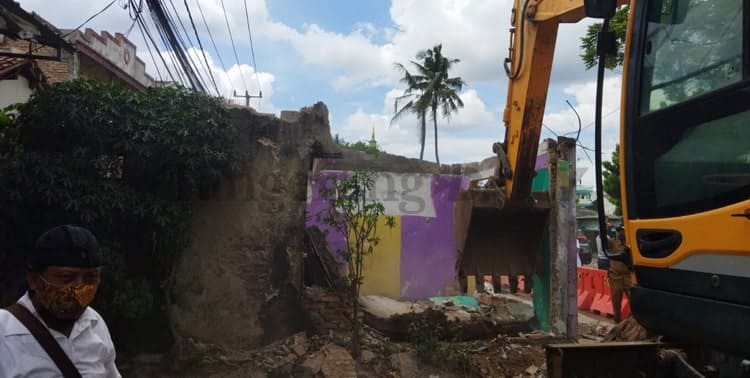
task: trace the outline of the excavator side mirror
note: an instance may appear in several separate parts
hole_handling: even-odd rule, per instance
[[[614,16],[617,5],[617,0],[584,0],[584,9],[586,17],[603,19],[607,18],[611,18]]]

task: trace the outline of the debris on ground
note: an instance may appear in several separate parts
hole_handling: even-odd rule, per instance
[[[368,295],[359,297],[359,303],[363,311],[376,317],[385,319],[393,316],[411,313],[420,313],[426,310],[429,306],[423,303],[399,301],[387,297],[375,295]]]
[[[509,338],[500,336],[490,342],[487,349],[482,353],[474,357],[474,361],[480,377],[534,377],[541,376],[546,370],[546,357],[543,343],[519,343],[517,339],[513,343]]]
[[[544,377],[547,369],[544,346],[568,341],[552,334],[532,329],[526,302],[504,294],[491,295],[484,293],[474,297],[458,296],[436,297],[421,301],[399,301],[377,296],[364,296],[361,300],[365,323],[361,325],[360,357],[356,360],[351,353],[351,335],[346,327],[320,327],[317,334],[297,333],[255,350],[229,350],[188,340],[169,359],[145,354],[129,366],[149,365],[151,370],[137,368],[124,371],[127,376],[176,378],[181,377],[242,377],[365,378],[388,377],[392,378],[427,377],[443,378],[476,377]],[[644,335],[641,326],[629,319],[615,326],[608,319],[588,317],[579,319],[579,342],[617,341],[639,339]],[[325,309],[336,308],[338,297],[323,293],[318,296]],[[177,363],[163,364],[172,357]],[[320,321],[331,322],[323,316]],[[321,310],[313,305],[311,310]]]
[[[614,326],[604,337],[602,341],[606,342],[625,341],[643,341],[656,339],[656,335],[651,334],[648,330],[638,323],[633,317],[629,317]]]
[[[514,334],[531,330],[530,320],[534,311],[525,303],[505,296],[481,294],[476,297],[463,296],[435,297],[425,301],[399,301],[379,296],[364,296],[360,298],[365,323],[395,340],[406,340],[411,325],[418,322],[427,323],[445,332],[441,338],[457,341],[463,341],[479,339],[490,339],[499,334]]]

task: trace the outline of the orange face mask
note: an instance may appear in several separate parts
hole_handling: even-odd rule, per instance
[[[81,315],[88,305],[92,302],[98,288],[98,284],[84,284],[78,287],[66,286],[58,286],[50,283],[40,275],[42,283],[36,290],[35,295],[38,302],[48,311],[54,316],[60,319],[76,319]]]

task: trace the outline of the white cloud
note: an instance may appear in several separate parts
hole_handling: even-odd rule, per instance
[[[420,51],[442,42],[444,54],[462,61],[455,66],[453,74],[460,76],[470,83],[492,82],[496,83],[505,82],[505,77],[501,65],[508,52],[510,17],[512,2],[488,0],[437,0],[428,2],[415,0],[393,0],[390,9],[392,25],[377,31],[373,25],[360,23],[350,32],[345,34],[328,31],[317,25],[312,24],[299,31],[266,18],[261,24],[260,31],[275,40],[289,42],[302,56],[306,62],[338,70],[339,75],[332,84],[338,90],[374,86],[393,86],[399,80],[399,73],[393,67],[394,62],[406,63]],[[579,54],[579,38],[593,21],[586,20],[574,25],[561,25],[557,45],[553,75],[558,78],[558,83],[569,83],[586,75]],[[380,31],[387,41],[379,44],[372,40]]]
[[[217,86],[219,96],[238,104],[244,104],[246,99],[234,97],[235,91],[237,95],[244,95],[246,90],[250,96],[258,96],[261,91],[263,99],[250,98],[250,106],[259,111],[266,113],[278,113],[279,109],[274,106],[272,100],[274,91],[273,89],[274,75],[267,72],[259,72],[257,77],[252,66],[246,64],[230,66],[225,72],[216,62],[211,53],[205,51],[205,58],[200,49],[191,48],[186,52],[196,68],[196,74],[201,80],[205,86],[205,90],[212,95],[217,95]],[[177,74],[178,70],[175,65],[174,53],[170,51],[162,52],[166,67],[161,59],[152,60],[147,51],[136,50],[139,56],[146,64],[147,71],[154,79],[169,81],[173,78],[184,85],[189,87],[189,82],[183,74],[182,78]],[[208,62],[208,69],[205,63]],[[216,84],[214,88],[214,79]]]
[[[290,46],[300,56],[300,66],[307,64],[334,71],[336,76],[329,85],[343,93],[352,89],[393,88],[398,86],[399,72],[394,69],[393,62],[407,63],[418,51],[442,42],[446,56],[462,59],[451,74],[464,78],[473,88],[461,93],[466,106],[448,122],[442,120],[439,126],[443,161],[467,161],[471,155],[481,157],[492,141],[476,135],[484,133],[502,138],[503,128],[500,119],[503,104],[487,105],[477,84],[490,83],[504,87],[506,80],[501,65],[507,53],[512,1],[478,0],[391,0],[390,24],[376,26],[369,22],[366,15],[348,32],[334,32],[316,24],[314,19],[297,30],[276,20],[269,10],[265,0],[247,0],[254,40]],[[234,89],[251,93],[263,92],[262,111],[278,111],[273,104],[274,85],[289,87],[288,80],[271,70],[259,72],[260,87],[255,79],[254,68],[246,64],[237,65],[229,47],[229,35],[220,0],[200,0],[201,9],[223,54],[225,63],[233,64],[224,69],[214,62],[215,54],[208,54],[208,69],[196,50],[190,50],[203,72],[213,72],[222,95],[229,96]],[[334,129],[349,140],[368,139],[372,126],[376,128],[377,139],[391,152],[414,156],[418,155],[416,119],[405,119],[389,126],[393,110],[393,99],[402,92],[394,89],[384,96],[383,111],[370,114],[361,110],[344,115],[328,100]],[[579,38],[593,21],[586,21],[559,27],[551,87],[571,97],[586,126],[593,121],[594,84],[590,82],[584,83],[582,78],[593,79],[593,73],[584,71],[579,55]],[[19,0],[22,7],[39,13],[60,28],[73,28],[104,5],[95,0],[72,0],[50,12],[48,0]],[[619,103],[619,83],[609,78],[604,106],[606,146],[614,146]],[[248,47],[248,38],[244,2],[224,0],[235,45]],[[87,25],[96,30],[125,31],[132,23],[119,2]],[[577,122],[571,110],[555,106],[559,110],[545,114],[545,123],[558,132],[577,131]],[[210,49],[202,19],[193,2],[189,3],[206,51]],[[139,56],[150,65],[149,72],[155,72],[136,27],[130,38],[139,46]],[[315,68],[301,67],[307,74],[299,75],[303,81],[316,74]],[[593,142],[585,131],[580,142],[593,147]],[[431,156],[431,134],[428,129],[426,156]],[[175,4],[183,20],[187,22],[184,5]],[[241,84],[240,70],[244,74],[246,85]],[[561,94],[551,92],[548,99]]]
[[[596,83],[595,80],[580,84],[573,84],[563,89],[563,93],[573,97],[572,104],[581,118],[581,126],[593,129],[595,104]],[[604,129],[611,129],[619,127],[619,121],[621,86],[621,77],[618,76],[605,79],[602,106],[602,121]],[[559,111],[545,114],[544,119],[544,124],[559,134],[571,132],[578,130],[578,120],[574,111],[569,108]]]
[[[562,89],[563,94],[570,96],[570,101],[580,116],[583,129],[579,137],[580,146],[577,151],[577,166],[589,168],[582,178],[582,185],[594,186],[595,172],[593,162],[596,158],[593,150],[595,145],[594,136],[594,125],[596,81],[588,81],[583,83],[571,84]],[[621,75],[612,75],[605,78],[602,106],[602,160],[609,160],[619,140],[621,85]],[[578,130],[578,121],[574,112],[567,106],[561,110],[547,112],[544,117],[544,124],[558,134],[576,138]]]

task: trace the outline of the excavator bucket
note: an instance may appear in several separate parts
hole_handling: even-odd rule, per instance
[[[521,206],[508,204],[498,189],[480,189],[472,188],[458,193],[454,213],[457,247],[459,253],[458,274],[464,288],[467,275],[482,277],[486,275],[515,277],[519,275],[529,277],[536,272],[541,260],[541,244],[548,222],[550,203],[548,194],[544,192],[533,192],[529,202]]]

